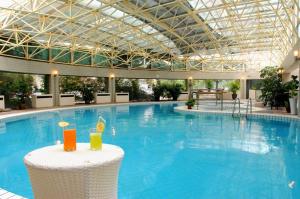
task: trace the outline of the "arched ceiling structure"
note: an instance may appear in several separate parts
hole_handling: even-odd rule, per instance
[[[153,70],[184,71],[196,70],[201,71],[255,71],[270,65],[279,65],[298,39],[297,27],[299,15],[299,0],[174,0],[125,0],[121,1],[111,0],[6,0],[0,2],[0,55],[17,57],[23,59],[94,67]]]

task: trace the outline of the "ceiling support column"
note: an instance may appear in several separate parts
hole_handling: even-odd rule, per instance
[[[109,85],[108,89],[110,94],[111,94],[111,102],[114,103],[116,102],[116,87],[115,89],[116,80],[114,75],[110,75],[109,80]]]
[[[50,76],[49,83],[50,84],[49,87],[49,93],[53,95],[53,102],[54,106],[58,106],[59,104],[59,93],[60,95],[59,88],[59,76],[57,72],[58,71],[54,71]]]
[[[247,89],[246,88],[246,79],[240,79],[240,99],[246,99],[246,93]]]
[[[192,94],[193,88],[193,81],[192,77],[189,77],[186,81],[187,89],[189,96],[188,98],[191,99],[193,98],[193,92]]]

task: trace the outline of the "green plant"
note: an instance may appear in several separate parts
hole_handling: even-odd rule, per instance
[[[240,88],[240,82],[236,80],[234,81],[229,82],[228,87],[229,85],[229,91],[233,93],[233,94],[237,94],[237,92]]]
[[[290,113],[291,111],[289,101],[285,101],[284,103],[287,113]]]
[[[82,97],[85,102],[85,104],[90,104],[90,103],[94,98],[93,92],[94,94],[93,88],[86,85],[82,88],[81,93],[82,91]]]
[[[213,88],[213,80],[205,80],[205,84],[207,89],[209,89],[209,90]]]
[[[189,99],[185,104],[188,106],[193,107],[195,104],[195,100],[193,99]]]
[[[281,106],[285,106],[285,102],[288,101],[288,95],[287,93],[288,91],[286,87],[282,82],[282,78],[280,74],[278,74],[278,70],[276,67],[272,67],[268,66],[270,67],[266,67],[260,71],[260,77],[262,78],[261,85],[261,90],[262,94],[261,94],[260,98],[264,103],[265,105],[268,104],[272,107],[274,106],[278,107]]]
[[[164,97],[171,98],[175,101],[177,100],[182,90],[182,84],[178,83],[174,83],[166,82],[162,83],[158,82],[157,84],[152,87],[154,98],[157,101],[159,101],[159,99],[161,96]]]
[[[299,81],[297,80],[298,76],[293,75],[291,76],[292,80],[289,81],[284,84],[285,87],[288,91],[289,89],[289,97],[291,98],[297,96],[297,90],[299,85]]]
[[[65,93],[69,93],[78,92],[83,84],[82,79],[80,77],[76,76],[60,76],[60,92]],[[76,96],[76,93],[75,94]]]
[[[159,83],[157,84],[152,86],[152,87],[154,98],[155,101],[159,101],[160,100],[160,96],[162,96],[163,92],[163,90]]]
[[[117,79],[116,80],[116,92],[127,92],[129,93],[129,97],[131,101],[146,101],[144,100],[150,101],[152,97],[152,96],[148,94],[140,88],[140,84],[138,79],[129,79],[119,78]]]
[[[94,99],[94,92],[99,92],[104,90],[105,88],[105,84],[104,82],[105,80],[101,78],[86,77],[70,76],[61,76],[60,79],[60,85],[61,85],[60,89],[62,93],[71,93],[75,94],[76,99],[78,100],[83,99],[87,105],[88,104]]]
[[[49,87],[49,83],[50,75],[44,75],[42,79],[42,89],[41,87],[40,92],[45,93],[43,94],[48,94],[50,91]]]
[[[175,84],[166,85],[168,86],[166,87],[167,91],[171,94],[170,95],[175,102],[178,98],[180,94],[182,89],[182,85],[177,83],[173,83]]]
[[[0,94],[4,95],[5,96],[6,106],[18,109],[24,109],[25,107],[30,105],[30,100],[29,96],[31,95],[33,88],[33,77],[30,75],[25,74],[5,73],[1,73],[0,76]]]

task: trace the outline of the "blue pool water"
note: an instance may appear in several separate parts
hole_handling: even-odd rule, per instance
[[[125,150],[125,155],[120,172],[119,185],[119,199],[173,199],[177,198],[192,199],[231,198],[248,199],[253,198],[276,199],[283,199],[300,198],[300,148],[299,141],[300,126],[299,122],[293,122],[273,121],[261,119],[234,119],[229,116],[195,115],[182,114],[174,112],[173,108],[177,104],[158,104],[154,105],[141,105],[92,108],[60,111],[60,117],[55,113],[50,112],[31,115],[14,121],[4,120],[0,124],[0,187],[32,199],[30,184],[23,161],[23,156],[30,151],[40,147],[53,144],[57,137],[61,137],[60,129],[56,125],[61,116],[64,120],[77,124],[78,142],[89,142],[88,129],[94,127],[97,119],[97,115],[101,114],[107,121],[107,128],[103,138],[104,142],[119,145]],[[295,186],[291,188],[287,185],[292,181],[295,181]],[[112,135],[112,126],[116,133]]]

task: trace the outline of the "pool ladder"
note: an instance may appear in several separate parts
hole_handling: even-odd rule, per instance
[[[236,105],[238,101],[238,116],[242,115],[241,114],[240,109],[240,99],[238,98],[237,97],[234,101],[233,109],[232,113],[232,117],[234,117],[236,113],[235,114],[236,110]]]
[[[234,102],[232,114],[232,116],[233,118],[236,114],[239,118],[241,115],[241,103],[239,98],[236,98]],[[251,115],[252,113],[252,107],[253,109],[252,103],[252,99],[250,98],[247,100],[247,104],[245,117],[247,118],[249,114],[249,111]],[[236,105],[238,102],[238,113],[236,113]],[[250,108],[250,112],[249,110]]]
[[[246,113],[246,118],[248,117],[249,111],[249,107],[250,109],[250,114],[252,114],[252,108],[253,108],[252,104],[252,100],[250,97],[247,102]]]

